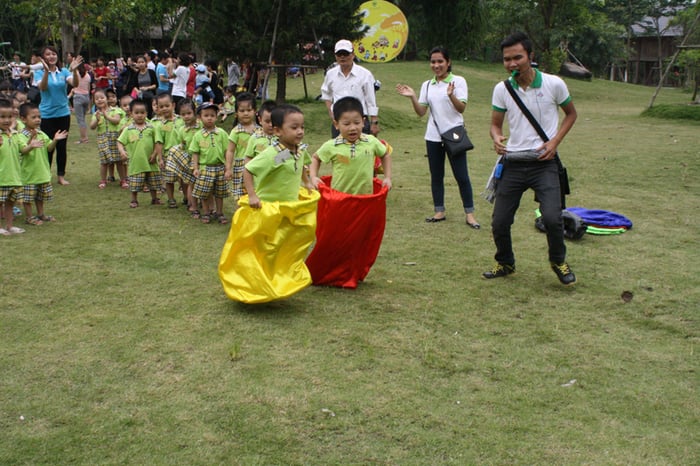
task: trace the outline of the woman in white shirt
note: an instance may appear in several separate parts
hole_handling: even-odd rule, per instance
[[[462,77],[451,73],[451,62],[448,51],[442,47],[435,47],[430,52],[430,65],[435,77],[422,83],[419,97],[409,85],[397,84],[396,89],[399,94],[411,99],[413,109],[417,115],[424,116],[430,108],[430,115],[425,134],[426,146],[431,177],[431,188],[434,206],[434,215],[425,219],[429,224],[446,220],[444,200],[444,188],[445,158],[449,160],[454,177],[458,184],[466,218],[466,224],[474,229],[479,229],[480,225],[474,217],[473,192],[468,173],[466,152],[452,156],[447,156],[440,134],[456,126],[464,124],[463,113],[466,107],[468,92],[466,80]]]

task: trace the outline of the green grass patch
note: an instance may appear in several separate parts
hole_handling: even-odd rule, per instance
[[[645,109],[642,113],[642,116],[666,119],[675,119],[696,122],[700,122],[700,105],[694,104],[665,104],[661,105],[655,105],[654,107]]]
[[[699,272],[700,153],[696,123],[639,117],[654,89],[604,81],[568,81],[580,118],[559,150],[573,180],[569,205],[613,210],[631,217],[635,228],[617,237],[592,237],[568,244],[568,258],[580,281],[574,289],[562,289],[547,263],[545,236],[534,229],[534,201],[526,192],[512,229],[519,273],[502,280],[484,281],[479,275],[493,264],[494,247],[490,233],[491,205],[476,197],[476,214],[483,227],[479,232],[465,227],[455,181],[446,171],[447,222],[428,225],[422,219],[432,211],[424,138],[426,119],[414,116],[409,101],[393,92],[398,81],[417,88],[430,74],[428,63],[392,63],[370,67],[384,85],[378,96],[384,138],[394,146],[394,188],[389,196],[386,234],[377,262],[357,291],[311,287],[284,301],[251,307],[228,301],[218,280],[216,266],[228,229],[191,220],[183,210],[149,205],[144,195],[139,209],[128,209],[129,195],[114,185],[100,191],[94,133],[88,146],[69,143],[68,186],[55,186],[55,199],[45,209],[58,220],[0,240],[0,401],[0,464],[172,464],[307,465],[352,464],[700,464],[700,406],[698,402]],[[470,100],[464,117],[476,149],[468,155],[474,192],[482,191],[496,158],[489,137],[491,88],[506,75],[500,66],[457,62],[453,67],[468,80]],[[289,94],[306,112],[307,141],[314,150],[329,137],[329,123],[323,102],[303,102],[302,80],[290,80]],[[663,90],[657,105],[680,105],[688,96],[675,90]],[[310,94],[318,93],[321,73],[306,77]],[[634,295],[626,304],[620,297],[624,290]]]

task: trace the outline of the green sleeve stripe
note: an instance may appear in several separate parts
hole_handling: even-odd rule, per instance
[[[492,110],[495,111],[502,112],[500,113],[505,113],[506,111],[506,109],[501,108],[494,105],[492,105]]]
[[[572,101],[571,96],[570,96],[561,103],[560,104],[561,107],[563,107],[567,105]]]

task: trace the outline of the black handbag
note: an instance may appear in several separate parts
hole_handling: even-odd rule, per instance
[[[449,156],[457,156],[468,151],[474,149],[474,145],[469,138],[466,129],[463,124],[454,127],[444,132],[441,132],[433,115],[431,109],[431,118],[440,135],[444,147]],[[426,101],[429,91],[429,83],[426,89]]]
[[[538,122],[529,110],[524,104],[513,88],[509,80],[507,78],[504,82],[506,88],[523,114],[528,120],[536,131],[541,139],[545,142],[549,141],[549,138],[541,127]],[[568,174],[566,167],[563,164],[557,152],[554,158],[558,167],[558,171],[560,188],[561,204],[562,209],[566,209],[566,201],[565,197],[570,194],[570,188]]]
[[[470,150],[474,149],[474,145],[470,140],[467,134],[466,128],[462,125],[453,128],[441,134],[442,143],[447,153],[451,156],[455,156]]]

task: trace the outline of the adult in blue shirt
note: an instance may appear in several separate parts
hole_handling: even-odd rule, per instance
[[[41,94],[40,110],[42,118],[41,129],[52,139],[58,130],[69,131],[71,117],[66,85],[79,82],[78,68],[83,62],[83,57],[77,56],[70,62],[69,69],[62,66],[57,49],[52,46],[45,46],[40,53],[44,70],[37,70],[35,74]],[[65,139],[58,141],[55,149],[56,153],[58,183],[62,185],[70,184],[65,178],[65,172],[67,161],[67,143]],[[48,156],[50,165],[53,160],[53,151],[49,151]]]

